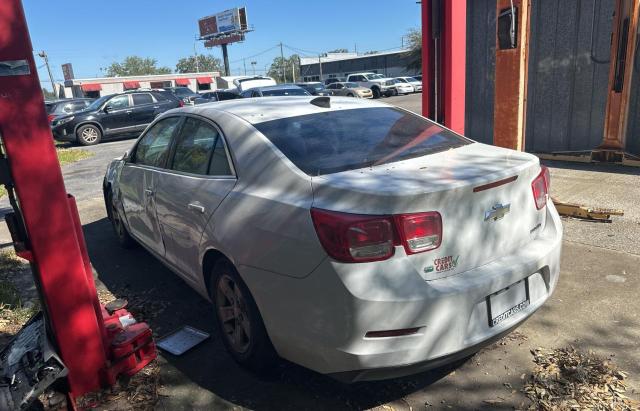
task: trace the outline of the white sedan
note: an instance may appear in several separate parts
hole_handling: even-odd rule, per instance
[[[422,92],[422,82],[412,77],[405,76],[403,77],[399,77],[395,78],[395,80],[408,84],[409,84],[413,87],[415,92]]]
[[[106,205],[118,239],[123,246],[142,245],[213,304],[212,317],[230,354],[241,364],[258,372],[272,365],[278,356],[345,381],[381,379],[423,371],[466,356],[514,329],[543,305],[557,286],[562,232],[559,216],[549,198],[549,174],[534,155],[477,143],[408,111],[374,101],[337,97],[269,97],[226,101],[167,111],[150,125],[127,154],[109,164],[103,185]]]

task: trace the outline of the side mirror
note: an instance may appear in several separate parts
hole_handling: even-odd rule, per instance
[[[125,163],[129,163],[131,160],[131,154],[130,150],[127,150],[123,155],[122,159]]]
[[[106,113],[108,113],[113,110],[113,107],[109,105],[108,105],[104,107],[103,111]]]

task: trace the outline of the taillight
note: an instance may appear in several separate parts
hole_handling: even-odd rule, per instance
[[[184,107],[185,104],[184,103],[182,99],[179,99],[179,107]]]
[[[550,185],[550,174],[548,168],[545,166],[541,166],[541,171],[537,177],[533,180],[532,184],[532,188],[535,204],[537,209],[539,210],[545,207],[548,198]]]
[[[48,114],[47,118],[49,123],[51,123],[56,117],[56,116],[52,114]]]
[[[440,246],[442,238],[442,222],[441,215],[437,212],[427,212],[423,213],[398,215],[394,216],[400,238],[407,254],[414,254],[435,249]]]
[[[342,213],[316,209],[311,209],[311,215],[317,233],[324,250],[334,259],[344,262],[363,262],[384,260],[394,255],[394,238],[393,219],[388,216],[376,216]]]
[[[408,255],[435,249],[440,246],[442,238],[442,220],[439,212],[430,212],[389,216],[361,215],[316,209],[312,208],[311,213],[312,219],[321,244],[329,256],[341,262],[364,262],[385,260],[394,255],[394,247],[402,243]]]

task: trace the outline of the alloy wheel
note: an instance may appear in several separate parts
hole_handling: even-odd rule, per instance
[[[236,352],[243,353],[248,350],[251,342],[251,326],[247,304],[241,290],[236,282],[228,274],[223,274],[218,281],[216,289],[216,306],[219,318],[222,325],[222,330],[226,339]]]
[[[93,143],[97,141],[98,137],[98,132],[95,128],[91,127],[88,127],[83,130],[82,131],[81,136],[83,140],[87,143]]]

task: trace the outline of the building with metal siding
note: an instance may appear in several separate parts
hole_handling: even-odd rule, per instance
[[[406,55],[407,50],[398,51],[379,53],[368,55],[360,55],[353,53],[328,53],[326,57],[305,57],[301,58],[300,67],[300,75],[303,81],[320,81],[320,61],[322,66],[322,79],[333,78],[344,78],[349,74],[361,72],[372,72],[381,74],[386,76],[393,77],[418,74],[419,71],[405,69],[408,62]]]
[[[532,2],[527,91],[527,104],[525,146],[528,152],[588,151],[597,147],[603,140],[610,63],[611,39],[615,0],[543,0]],[[467,44],[465,133],[479,142],[493,143],[495,73],[496,13],[494,0],[474,0],[467,2]],[[630,109],[628,119],[627,151],[640,155],[640,75],[636,75],[632,86]],[[636,60],[640,60],[640,53],[636,53]],[[640,61],[634,69],[638,73]]]

